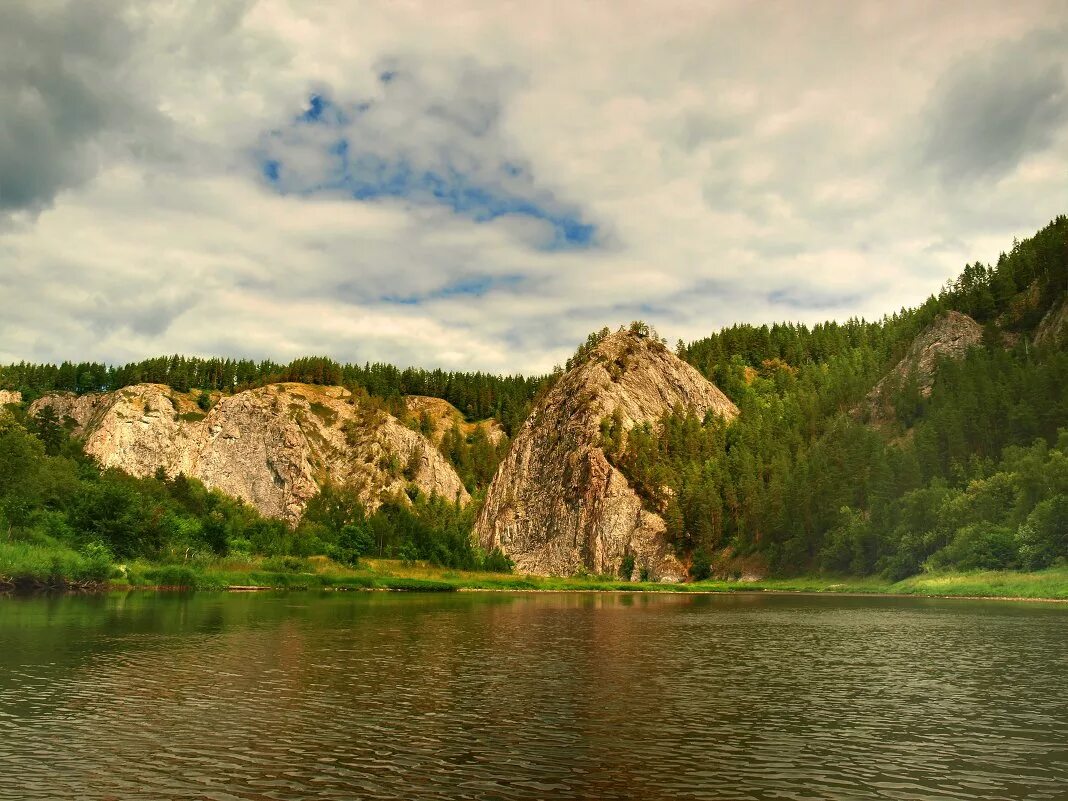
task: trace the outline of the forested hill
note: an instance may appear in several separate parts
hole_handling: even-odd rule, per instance
[[[738,380],[741,367],[766,368],[765,361],[777,359],[794,366],[812,363],[824,363],[848,353],[858,353],[881,368],[903,354],[913,338],[940,314],[954,309],[1013,338],[1021,333],[1033,333],[1046,313],[1053,309],[1068,289],[1068,219],[1062,214],[1028,240],[1014,242],[1011,251],[1001,254],[996,265],[968,264],[955,281],[948,281],[941,291],[916,308],[900,310],[876,322],[852,319],[844,323],[830,322],[810,327],[785,323],[768,326],[736,325],[688,345],[679,344],[680,354],[708,376],[720,378],[722,386]]]
[[[666,520],[670,540],[695,577],[757,569],[784,573],[816,569],[902,577],[927,566],[1038,568],[1068,557],[1068,360],[1063,334],[1068,321],[1068,218],[1060,216],[1030,239],[1016,243],[991,266],[974,263],[923,304],[872,322],[857,319],[816,325],[736,325],[678,349],[678,353],[722,389],[741,410],[736,421],[700,420],[677,414],[617,437],[608,423],[605,451],[650,508]],[[173,356],[117,367],[94,364],[0,366],[0,389],[21,390],[26,400],[56,389],[84,393],[154,381],[181,391],[197,388],[229,392],[281,381],[343,385],[386,400],[409,394],[448,399],[470,420],[496,416],[511,436],[522,425],[536,396],[560,374],[537,378],[397,368],[386,364],[342,365],[325,358],[302,358],[289,364]],[[483,460],[478,470],[459,470],[478,498],[496,462]],[[464,450],[458,434],[441,445],[462,468]],[[593,335],[569,364],[578,362],[603,333]],[[942,336],[959,337],[952,348],[940,353]],[[334,536],[325,529],[317,536],[326,543]],[[644,324],[631,328],[646,336]]]
[[[692,555],[691,575],[769,568],[778,573],[817,569],[863,574],[878,572],[899,578],[928,565],[968,568],[1043,567],[1068,554],[1068,360],[1063,336],[1068,307],[1068,220],[1062,215],[1028,241],[1018,242],[991,267],[974,264],[921,306],[873,323],[858,320],[814,326],[734,326],[678,350],[729,395],[742,412],[731,425],[673,415],[660,426],[637,431],[611,456],[650,506],[662,511],[677,549]],[[919,334],[945,325],[950,310],[972,317],[981,327],[957,315],[981,333],[962,360],[937,363],[929,392],[907,359],[885,387],[889,418],[873,420],[865,395],[907,354]]]
[[[793,368],[848,358],[864,373],[854,379],[861,386],[903,353],[911,339],[941,312],[953,308],[1009,333],[1031,331],[1065,288],[1065,216],[1060,217],[1027,241],[1014,243],[1011,252],[1002,254],[996,266],[968,265],[958,279],[918,308],[900,311],[875,322],[853,319],[843,323],[831,322],[810,327],[785,323],[768,326],[736,325],[688,345],[679,342],[678,353],[730,394],[741,394],[746,381],[746,369],[768,371],[776,360]],[[106,392],[141,383],[161,383],[181,392],[198,389],[232,392],[272,383],[293,382],[358,387],[377,397],[421,395],[446,399],[470,420],[496,417],[511,434],[523,420],[531,400],[552,376],[493,375],[488,373],[404,368],[382,363],[342,364],[326,357],[304,357],[283,365],[269,360],[203,358],[172,355],[116,366],[93,362],[52,364],[19,363],[0,367],[0,389],[20,390],[28,400],[51,391]]]

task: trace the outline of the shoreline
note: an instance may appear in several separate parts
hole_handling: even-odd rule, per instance
[[[1068,598],[1052,597],[936,594],[850,591],[755,589],[739,589],[717,590],[705,589],[674,591],[675,595],[700,595],[705,596],[728,595],[785,595],[860,598],[904,598],[962,600],[1017,601],[1039,603],[1068,604]],[[515,594],[530,593],[582,594],[673,594],[652,590],[600,589],[550,589],[458,588],[456,592],[487,593],[511,593]],[[274,589],[265,587],[260,589]]]
[[[910,598],[934,600],[958,600],[1068,604],[1068,597],[991,594],[965,594],[847,589],[801,589],[733,586],[712,588],[698,587],[689,590],[686,585],[640,585],[632,588],[620,587],[486,587],[436,583],[421,586],[415,582],[401,586],[395,581],[387,580],[384,586],[339,583],[330,585],[298,585],[282,586],[266,584],[222,585],[203,587],[176,585],[136,585],[106,582],[93,586],[13,587],[9,581],[0,590],[0,599],[66,595],[73,596],[91,596],[133,592],[156,593],[219,593],[250,594],[266,592],[338,592],[451,593],[552,594],[657,595],[661,594],[710,596],[737,595],[830,596],[848,598]]]
[[[683,583],[632,582],[609,576],[555,577],[449,569],[421,562],[368,558],[353,566],[340,564],[323,556],[306,559],[298,566],[285,571],[260,558],[232,557],[205,563],[175,565],[138,561],[112,569],[110,577],[91,580],[55,572],[23,572],[13,565],[0,578],[0,594],[93,594],[139,590],[158,592],[197,591],[252,593],[271,590],[314,591],[483,592],[513,593],[534,592],[568,593],[779,594],[944,598],[1068,603],[1068,564],[1034,572],[991,571],[924,573],[895,582],[876,576],[808,575],[750,580],[714,579]]]

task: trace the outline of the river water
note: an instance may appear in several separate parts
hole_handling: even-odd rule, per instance
[[[747,594],[723,596],[599,594],[138,594],[0,600],[0,799],[646,799],[1068,799],[1068,606],[1004,602]]]

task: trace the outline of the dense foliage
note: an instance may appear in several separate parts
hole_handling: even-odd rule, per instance
[[[736,556],[758,556],[779,573],[822,569],[860,574],[879,572],[899,578],[929,567],[1037,568],[1068,556],[1068,474],[1064,473],[1068,449],[1068,354],[1060,347],[1033,348],[1029,337],[1045,313],[1064,299],[1068,285],[1068,219],[1060,217],[1030,240],[1017,244],[991,268],[975,264],[922,306],[873,323],[858,320],[814,326],[734,326],[678,351],[736,401],[742,413],[731,425],[675,413],[656,426],[643,426],[624,436],[617,420],[603,422],[605,447],[651,507],[663,515],[679,551],[691,555],[694,575],[706,575],[725,548]],[[913,380],[894,388],[891,403],[897,419],[878,427],[866,422],[861,401],[878,379],[904,354],[916,333],[951,308],[971,315],[986,327],[984,347],[973,349],[963,361],[941,363],[932,394],[924,399]]]

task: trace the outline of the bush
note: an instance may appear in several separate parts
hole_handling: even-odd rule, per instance
[[[496,548],[482,558],[482,569],[487,572],[510,573],[514,570],[514,562],[498,548]]]
[[[405,566],[411,566],[418,560],[419,556],[418,550],[415,544],[410,541],[403,542],[397,552],[398,557]]]
[[[872,536],[866,515],[849,507],[842,507],[839,512],[839,524],[826,535],[819,554],[820,566],[823,570],[840,573],[865,574],[871,570],[870,556]]]
[[[634,572],[635,562],[635,558],[633,554],[626,554],[621,563],[619,572],[621,577],[625,580],[631,580]]]
[[[229,540],[229,554],[236,557],[246,558],[252,554],[253,550],[252,542],[248,539],[243,537],[236,537]]]
[[[360,522],[350,523],[343,528],[337,538],[337,547],[350,552],[354,560],[367,553],[371,553],[375,546],[375,538],[367,524],[361,520]]]
[[[265,570],[275,572],[287,572],[291,573],[304,572],[309,572],[311,568],[309,563],[306,559],[293,556],[282,556],[265,560],[262,565]]]
[[[1058,494],[1036,505],[1032,512],[1018,530],[1017,539],[1022,566],[1029,570],[1042,569],[1050,566],[1059,558],[1068,557],[1068,495]]]
[[[962,570],[991,570],[1004,569],[1013,566],[1017,559],[1017,548],[1015,536],[1010,528],[986,522],[979,522],[958,529],[951,543],[931,559],[933,566],[952,567]]]
[[[690,570],[690,575],[694,580],[699,581],[709,578],[711,576],[712,568],[711,558],[708,551],[702,547],[695,550],[693,554]]]
[[[302,523],[298,529],[289,537],[289,544],[287,549],[292,556],[307,557],[328,552],[328,547],[326,543],[332,539],[330,532],[326,527],[318,523]]]
[[[283,521],[275,519],[260,518],[253,521],[245,530],[245,535],[250,543],[252,552],[267,555],[276,555],[284,552],[291,532]]]
[[[87,556],[54,543],[44,545],[21,543],[0,544],[0,577],[18,584],[24,583],[60,587],[71,582],[103,582],[111,575],[111,562],[102,552]]]

